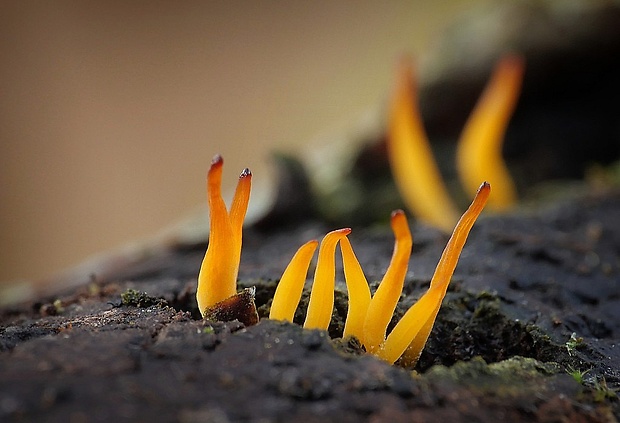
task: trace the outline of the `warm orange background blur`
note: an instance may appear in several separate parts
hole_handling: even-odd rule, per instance
[[[17,1],[0,2],[0,282],[41,278],[79,262],[93,254],[154,233],[205,202],[204,176],[212,155],[220,151],[226,159],[225,183],[231,186],[242,167],[251,167],[257,179],[265,177],[267,152],[273,148],[296,152],[314,136],[362,113],[369,106],[382,102],[389,90],[393,62],[400,53],[424,54],[448,23],[473,5],[491,1],[460,2],[455,0],[415,1],[314,1],[310,2],[160,1]]]

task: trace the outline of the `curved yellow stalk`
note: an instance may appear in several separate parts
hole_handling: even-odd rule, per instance
[[[269,317],[270,319],[292,321],[301,297],[309,266],[313,255],[318,245],[318,241],[312,240],[300,247],[291,260],[284,272],[276,289],[271,306]]]
[[[490,185],[485,182],[480,187],[471,205],[458,222],[443,252],[431,281],[429,290],[408,310],[391,332],[380,349],[377,352],[377,356],[393,364],[407,349],[406,355],[410,363],[415,363],[419,357],[427,340],[456,266],[461,252],[471,229],[484,207],[490,194]]]
[[[402,210],[397,210],[392,213],[391,222],[392,229],[395,236],[395,242],[393,256],[386,272],[381,282],[369,304],[364,324],[364,345],[367,351],[374,352],[385,339],[387,327],[391,319],[401,294],[408,266],[412,245],[412,239],[406,217]]]
[[[517,196],[515,187],[502,156],[502,145],[507,127],[516,105],[521,88],[524,70],[524,59],[518,56],[506,56],[498,63],[485,89],[462,131],[457,150],[457,167],[461,182],[468,193],[474,195],[481,180],[488,180],[494,187],[494,195],[489,201],[488,207],[501,212],[515,204]]]
[[[345,278],[348,294],[348,309],[343,334],[343,338],[354,336],[359,339],[362,344],[364,343],[363,330],[365,320],[369,304],[371,300],[371,294],[367,280],[353,250],[348,238],[345,237],[340,240],[340,246],[342,255]]]
[[[210,227],[208,247],[200,269],[196,296],[199,309],[203,316],[206,309],[221,301],[236,294],[236,282],[239,266],[242,239],[241,228],[249,200],[251,181],[251,175],[250,171],[244,171],[241,175],[234,201],[235,217],[234,227],[221,194],[221,184],[223,160],[219,154],[213,158],[207,177],[207,189],[210,214]]]
[[[236,268],[234,276],[235,284],[235,295],[236,293],[236,283],[242,248],[242,229],[249,202],[251,189],[252,173],[247,167],[241,173],[239,177],[238,182],[231,205],[229,216],[232,233],[231,242],[234,243],[232,262],[236,263]]]
[[[304,326],[304,328],[311,329],[327,329],[332,315],[334,300],[335,278],[335,249],[339,240],[349,234],[351,230],[350,227],[329,232],[323,239],[320,246],[318,259]]]
[[[251,171],[247,168],[242,171],[239,177],[239,179],[231,205],[230,212],[230,219],[234,236],[236,242],[240,242],[242,238],[241,236],[243,224],[247,210],[250,196],[252,175]]]
[[[412,68],[408,62],[403,61],[398,68],[396,88],[392,98],[387,141],[388,153],[390,164],[396,183],[406,205],[416,217],[446,232],[450,232],[459,215],[449,196],[435,162],[429,142],[422,123],[417,103],[417,91],[415,85]]]

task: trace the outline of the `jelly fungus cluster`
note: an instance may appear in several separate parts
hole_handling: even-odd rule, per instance
[[[223,159],[219,154],[213,158],[207,177],[207,194],[210,213],[210,230],[208,247],[199,272],[197,292],[196,296],[199,310],[204,317],[209,317],[225,321],[225,314],[235,307],[248,302],[232,301],[236,296],[253,297],[253,292],[238,294],[236,285],[241,253],[242,239],[242,228],[250,197],[252,175],[249,169],[244,169],[239,177],[239,181],[235,192],[229,213],[221,194],[221,184],[223,165]],[[243,319],[245,324],[259,321],[255,309],[249,312],[249,319]]]
[[[386,337],[387,329],[401,294],[407,272],[412,246],[412,238],[404,211],[398,210],[392,213],[391,225],[395,238],[394,252],[387,270],[376,292],[372,295],[366,278],[347,237],[352,229],[346,228],[329,232],[319,244],[316,240],[309,241],[298,249],[281,277],[272,302],[269,319],[291,321],[299,303],[310,264],[317,247],[319,251],[304,327],[312,329],[327,329],[333,312],[335,281],[335,253],[339,243],[341,251],[349,302],[343,337],[356,337],[368,352],[392,364],[402,356],[410,364],[414,364],[421,353],[431,330],[469,232],[486,203],[490,193],[490,185],[485,182],[478,189],[473,202],[458,222],[444,250],[426,293],[410,308]],[[242,240],[242,225],[250,196],[251,174],[247,169],[242,172],[229,213],[221,196],[222,157],[215,156],[208,174],[208,199],[210,211],[210,239],[198,278],[197,303],[204,318],[237,317],[230,309],[242,304],[244,320],[253,324],[257,319],[253,301],[253,291],[247,290],[237,294],[236,281],[239,266]]]
[[[409,61],[403,60],[398,68],[395,89],[392,97],[387,141],[390,164],[397,186],[407,206],[416,217],[446,232],[453,228],[458,216],[457,210],[448,194],[433,156],[429,141],[424,129],[417,102],[417,90],[413,70]],[[468,195],[474,195],[481,181],[489,181],[494,187],[495,194],[489,201],[489,207],[496,211],[502,211],[512,206],[516,201],[516,190],[502,157],[501,152],[505,131],[516,104],[521,88],[524,70],[524,61],[520,56],[509,55],[499,61],[483,93],[466,123],[459,140],[456,154],[457,168],[461,182]]]

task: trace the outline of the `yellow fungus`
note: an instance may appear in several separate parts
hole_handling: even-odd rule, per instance
[[[206,309],[236,294],[236,283],[240,259],[242,240],[242,227],[249,200],[251,185],[251,173],[247,168],[241,173],[229,214],[221,194],[221,184],[223,161],[222,156],[216,155],[213,159],[207,177],[207,190],[210,215],[210,229],[208,247],[200,269],[196,296],[199,309],[204,318]]]
[[[402,210],[396,210],[391,217],[391,224],[395,237],[395,242],[393,256],[386,272],[380,284],[370,302],[364,324],[364,345],[368,351],[374,353],[385,338],[387,327],[391,319],[401,294],[407,270],[412,247],[412,239],[406,217]]]
[[[448,233],[458,219],[458,214],[443,182],[422,123],[417,103],[417,90],[415,85],[412,67],[407,61],[403,60],[398,68],[397,82],[392,98],[387,140],[388,155],[393,175],[396,183],[405,203],[418,218]]]
[[[502,146],[505,133],[511,116],[515,108],[522,84],[524,69],[524,61],[521,57],[512,55],[503,58],[496,66],[492,76],[462,131],[457,150],[457,167],[461,182],[468,193],[473,194],[476,190],[480,180],[487,180],[493,185],[495,194],[489,201],[488,206],[497,211],[503,211],[515,204],[517,197],[515,187],[507,168],[502,158]]]
[[[335,249],[338,241],[350,233],[351,228],[345,228],[329,232],[322,240],[319,250],[319,255],[306,316],[304,324],[304,328],[313,329],[327,329],[332,315],[334,300],[335,278]]]
[[[318,245],[318,241],[312,240],[300,247],[285,270],[279,282],[271,305],[269,319],[292,321],[297,307],[301,297],[308,269],[313,255]]]
[[[364,334],[363,330],[369,304],[371,300],[371,294],[367,280],[359,263],[352,249],[352,247],[347,237],[340,239],[340,245],[343,261],[343,265],[348,295],[348,309],[343,334],[343,338],[354,336],[359,339],[362,344],[364,343]]]
[[[388,155],[394,178],[405,203],[418,218],[446,232],[450,231],[458,216],[447,192],[433,157],[429,142],[425,133],[417,104],[417,93],[412,68],[406,60],[399,64],[395,91],[392,98],[387,141]],[[502,144],[507,126],[516,104],[521,88],[524,70],[523,57],[512,55],[504,58],[498,63],[492,77],[463,129],[457,148],[457,169],[464,188],[471,196],[475,193],[481,180],[488,180],[495,188],[496,193],[489,201],[489,207],[501,212],[516,203],[516,189],[501,155]]]
[[[417,361],[427,340],[450,281],[459,259],[460,254],[472,227],[485,205],[490,194],[490,185],[485,182],[480,187],[471,205],[458,222],[443,252],[431,281],[429,289],[404,315],[391,332],[377,353],[379,357],[391,363],[395,362],[407,349],[408,360],[413,364]]]
[[[329,232],[321,241],[318,259],[305,320],[304,328],[317,329],[327,329],[332,315],[334,300],[335,278],[335,249],[339,241],[346,238],[350,231],[350,227]],[[300,247],[287,267],[276,289],[270,312],[270,318],[280,320],[292,321],[296,309],[300,300],[310,262],[319,242],[312,240]]]
[[[349,307],[343,336],[354,336],[360,339],[367,351],[391,363],[403,355],[412,365],[416,362],[427,340],[469,232],[486,203],[490,193],[490,185],[485,182],[480,187],[471,205],[458,222],[438,264],[428,290],[406,313],[386,339],[386,331],[402,292],[412,247],[412,238],[405,214],[401,209],[392,213],[391,224],[395,238],[394,251],[388,268],[376,292],[372,297],[365,276],[347,237],[352,229],[344,228],[330,232],[322,239],[304,326],[311,329],[327,329],[333,313],[335,281],[335,249],[340,241],[345,276],[349,297]],[[207,178],[208,199],[210,210],[210,239],[198,278],[197,301],[202,314],[216,318],[238,318],[236,310],[242,310],[248,324],[254,324],[258,319],[254,305],[252,288],[237,295],[236,284],[242,241],[242,227],[249,200],[251,185],[251,173],[246,168],[241,174],[229,213],[221,196],[222,157],[214,156]],[[277,287],[271,307],[270,318],[291,321],[300,299],[310,263],[319,242],[312,240],[300,247],[287,267]]]

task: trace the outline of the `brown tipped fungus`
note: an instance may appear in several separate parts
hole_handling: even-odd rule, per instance
[[[242,241],[242,227],[249,201],[251,186],[251,172],[247,168],[241,173],[231,206],[230,214],[227,210],[221,194],[221,184],[223,160],[219,154],[213,158],[207,177],[207,190],[210,215],[210,230],[208,247],[200,269],[196,296],[199,310],[204,318],[208,308],[235,295],[237,291],[236,284],[240,260]]]
[[[347,237],[341,239],[340,245],[343,261],[343,265],[349,300],[347,315],[343,332],[343,338],[355,336],[364,344],[364,325],[366,318],[367,312],[371,299],[371,292],[367,280],[359,263],[352,249],[352,247]]]
[[[492,76],[462,131],[457,150],[457,167],[461,182],[468,193],[473,194],[476,190],[480,180],[484,179],[489,181],[495,187],[495,194],[489,201],[488,207],[498,211],[505,210],[516,203],[516,190],[502,156],[502,146],[506,130],[511,116],[516,106],[522,84],[524,69],[524,60],[518,56],[506,56],[497,64]]]

